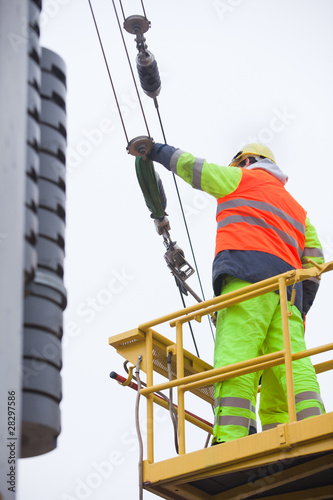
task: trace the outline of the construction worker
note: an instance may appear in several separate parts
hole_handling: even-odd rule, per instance
[[[219,166],[168,145],[155,144],[149,154],[150,159],[159,163],[179,176],[196,189],[202,190],[217,198],[217,228],[215,258],[213,265],[213,287],[216,295],[232,292],[253,283],[291,270],[309,266],[308,257],[321,265],[324,261],[322,247],[305,211],[284,188],[287,177],[276,164],[272,151],[263,144],[247,144],[235,155],[229,166]],[[283,349],[281,314],[278,292],[270,292],[264,295],[218,311],[214,357],[214,368],[220,367]],[[229,441],[256,432],[256,399],[260,374],[256,372],[215,384],[215,420],[212,445]],[[289,420],[286,396],[287,392],[285,366],[280,365],[263,372],[262,376],[259,414],[263,430],[269,429]],[[315,371],[309,358],[293,361],[293,377],[297,420],[313,417],[325,411],[321,398]],[[291,287],[287,288],[288,306],[292,314],[289,318],[292,353],[306,350],[304,338],[304,319],[314,300],[319,284],[317,278],[297,283],[294,304],[291,304]]]

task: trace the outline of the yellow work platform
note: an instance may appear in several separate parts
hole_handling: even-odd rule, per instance
[[[330,413],[295,423],[281,425],[276,428],[240,439],[176,457],[159,463],[150,464],[145,460],[143,471],[143,484],[144,488],[166,499],[174,500],[187,499],[196,500],[267,499],[292,500],[333,499],[333,414]]]
[[[319,277],[323,273],[333,269],[333,262],[308,269],[291,271],[168,315],[141,325],[136,329],[110,338],[109,342],[123,357],[146,373],[146,385],[142,387],[140,377],[136,379],[140,395],[147,398],[147,459],[139,462],[139,483],[142,488],[168,500],[190,500],[273,499],[286,500],[311,499],[333,499],[333,412],[300,421],[296,420],[292,375],[292,361],[301,358],[333,350],[333,343],[292,354],[290,348],[286,287],[310,277]],[[286,368],[289,423],[279,425],[273,429],[229,442],[186,453],[185,420],[195,425],[207,433],[212,433],[212,424],[185,410],[185,393],[189,391],[205,403],[213,405],[214,383],[255,371],[263,370],[278,364],[285,364]],[[284,350],[224,367],[215,369],[183,348],[183,324],[193,320],[201,321],[203,316],[242,301],[278,289],[280,294]],[[177,392],[177,407],[172,409],[178,416],[178,455],[158,462],[154,461],[154,404],[170,409],[170,403],[161,392],[175,388]],[[176,342],[170,341],[152,328],[167,321],[176,331]],[[315,365],[316,373],[333,369],[333,359]],[[163,376],[168,380],[157,384],[153,383],[153,371]],[[133,384],[131,369],[126,384]]]

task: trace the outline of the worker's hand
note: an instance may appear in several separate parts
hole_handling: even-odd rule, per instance
[[[170,160],[173,154],[176,150],[177,149],[173,147],[166,144],[155,143],[148,155],[148,156],[152,161],[157,162],[161,164],[170,171]]]
[[[148,154],[148,157],[153,161],[157,159],[161,153],[162,149],[167,146],[167,144],[155,143],[154,142],[153,146]]]

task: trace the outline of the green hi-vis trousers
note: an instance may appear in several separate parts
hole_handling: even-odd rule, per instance
[[[255,409],[259,379],[262,375],[259,414],[263,431],[282,423],[288,422],[287,394],[285,365],[283,364],[264,371],[252,373],[217,383],[215,387],[215,420],[213,434],[213,443],[234,440],[256,431],[256,413]],[[263,295],[219,311],[217,319],[215,352],[214,353],[214,367],[217,368],[284,349],[279,295],[273,291]],[[310,358],[305,358],[293,362],[293,377],[297,420],[319,415],[325,411],[321,398],[316,375]],[[299,309],[287,303],[292,314],[289,318],[289,324],[292,353],[306,350],[303,323]],[[251,283],[228,276],[224,283],[222,294],[237,290]]]

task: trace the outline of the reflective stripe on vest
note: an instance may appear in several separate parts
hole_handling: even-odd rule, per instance
[[[266,211],[271,213],[285,220],[295,227],[300,232],[305,235],[305,226],[294,218],[275,206],[270,203],[259,201],[251,200],[243,198],[239,198],[230,200],[223,203],[219,203],[217,209],[217,215],[223,210],[231,208],[243,207],[244,205],[260,210]],[[319,250],[317,249],[307,249],[310,250]],[[311,255],[310,253],[306,255]]]
[[[304,254],[306,212],[284,188],[282,184],[269,173],[259,170],[243,170],[240,183],[234,192],[218,200],[217,221],[216,254],[224,250],[247,250],[260,251],[272,254],[280,258],[295,268],[302,268],[301,259]]]
[[[233,224],[243,222],[252,226],[258,226],[267,229],[272,229],[279,237],[282,241],[295,248],[300,258],[301,258],[303,251],[298,245],[297,240],[283,231],[273,226],[266,223],[263,219],[247,216],[232,215],[227,217],[222,221],[218,222],[218,229],[225,227],[230,224]]]

